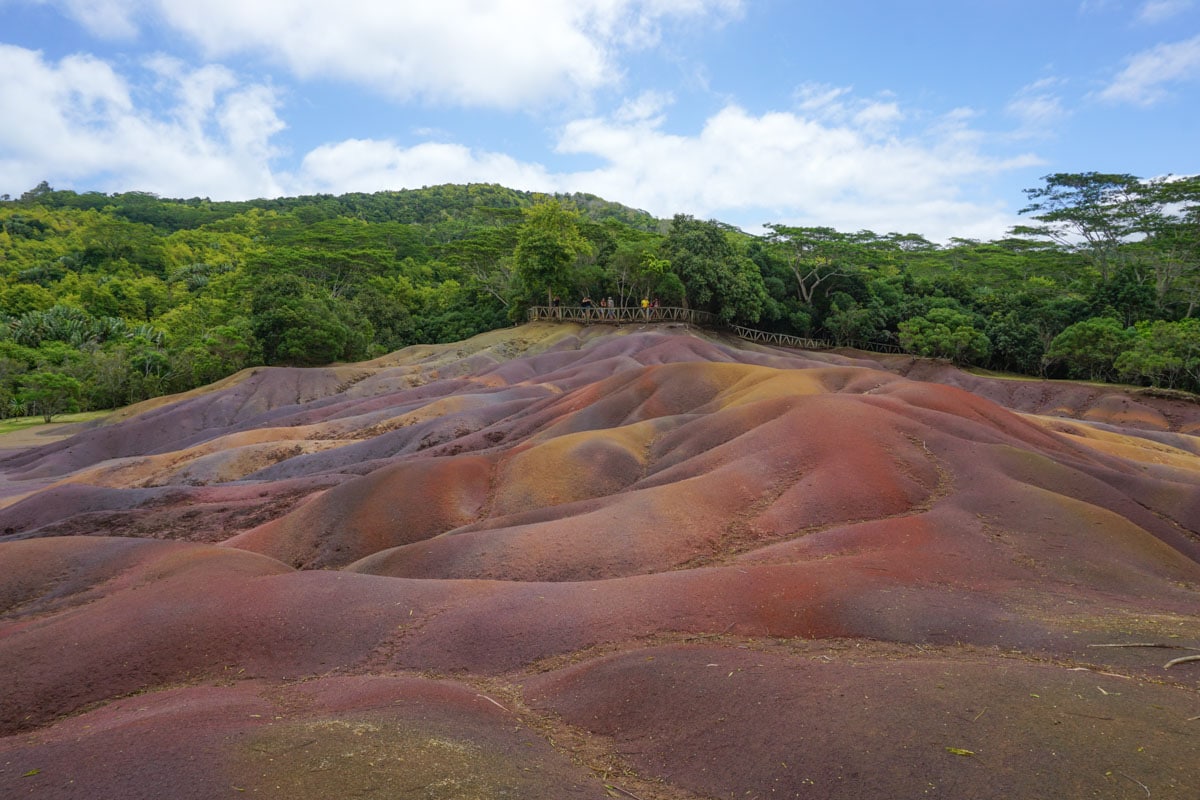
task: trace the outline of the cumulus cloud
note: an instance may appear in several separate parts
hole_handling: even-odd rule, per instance
[[[797,108],[758,114],[728,103],[693,130],[670,130],[671,95],[649,91],[629,98],[608,115],[576,118],[557,131],[556,154],[571,159],[582,156],[600,166],[575,172],[485,149],[470,148],[433,134],[414,144],[372,137],[332,141],[308,151],[292,166],[273,142],[283,128],[277,91],[265,84],[250,83],[220,64],[196,68],[162,55],[146,60],[135,84],[103,61],[81,55],[48,62],[39,52],[0,45],[0,70],[24,79],[0,83],[0,105],[11,124],[0,127],[0,190],[18,193],[44,179],[110,191],[140,189],[172,196],[204,195],[220,199],[409,188],[442,183],[493,182],[519,189],[593,193],[667,217],[680,212],[721,219],[750,228],[769,222],[922,233],[940,241],[955,236],[994,239],[1014,223],[1001,204],[978,199],[971,189],[1002,173],[1038,163],[1032,156],[997,157],[988,153],[998,142],[976,127],[976,112],[964,107],[930,120],[908,112],[892,97],[857,99],[850,90],[818,86],[797,94]]]
[[[423,186],[447,182],[494,182],[525,190],[593,193],[667,217],[680,212],[756,227],[767,222],[833,226],[840,229],[915,232],[943,241],[955,236],[997,238],[1018,221],[1000,204],[971,199],[963,189],[997,174],[1039,164],[1034,156],[992,157],[983,152],[988,137],[971,127],[973,113],[960,108],[934,121],[919,135],[906,139],[894,134],[895,120],[906,116],[897,103],[855,102],[845,95],[843,111],[825,110],[843,122],[792,112],[754,114],[731,104],[711,116],[697,133],[668,133],[662,111],[665,97],[644,94],[627,102],[609,116],[578,119],[563,127],[556,146],[560,154],[587,156],[602,163],[595,169],[569,172],[455,144],[429,142],[406,147],[394,141],[354,140],[328,144],[310,152],[289,181],[296,191],[334,193]],[[893,132],[881,136],[881,125]]]
[[[240,85],[231,72],[215,66],[191,70],[168,59],[152,59],[147,65],[168,105],[157,115],[136,104],[130,84],[107,63],[88,56],[70,56],[56,63],[45,60],[40,52],[0,44],[0,74],[21,75],[21,80],[0,81],[0,106],[7,121],[0,129],[0,174],[5,176],[4,191],[19,192],[44,179],[88,181],[87,188],[136,189],[185,196],[215,193],[229,197],[280,194],[267,162],[275,154],[269,141],[284,125],[275,112],[278,102],[273,90],[263,85]]]
[[[772,213],[773,217],[755,221],[829,225],[847,230],[912,231],[943,239],[953,236],[999,237],[1012,222],[998,205],[985,205],[963,198],[960,186],[998,173],[1039,163],[1030,155],[994,159],[979,148],[983,136],[970,128],[964,115],[957,112],[935,122],[922,137],[880,136],[879,126],[904,115],[897,105],[870,102],[838,124],[798,113],[780,111],[756,115],[730,104],[708,119],[699,134],[688,136],[669,133],[657,126],[631,125],[605,118],[582,119],[567,125],[557,147],[563,152],[599,157],[606,165],[594,170],[563,176],[563,182],[664,215],[680,211],[732,221],[750,212]]]
[[[513,188],[537,191],[555,191],[560,184],[541,165],[524,163],[500,153],[475,151],[459,144],[429,142],[407,147],[392,141],[354,139],[321,146],[309,152],[302,161],[299,174],[291,177],[294,189],[301,193],[329,192],[342,193],[353,191],[371,192],[383,189],[415,188],[445,183],[497,183]]]
[[[717,24],[740,13],[742,0],[579,0],[545,3],[522,0],[441,0],[437,2],[380,3],[375,0],[253,0],[140,0],[123,6],[116,0],[57,0],[63,10],[93,30],[135,25],[127,7],[137,7],[200,46],[209,59],[221,60],[236,54],[248,54],[278,63],[300,78],[334,78],[366,85],[383,94],[401,100],[420,99],[438,104],[513,109],[545,102],[572,100],[621,80],[620,51],[651,47],[660,41],[664,24],[677,19],[705,19]]]
[[[1168,97],[1167,85],[1200,79],[1200,34],[1184,41],[1162,44],[1133,56],[1125,67],[1108,86],[1097,95],[1103,100],[1145,106],[1150,106]]]

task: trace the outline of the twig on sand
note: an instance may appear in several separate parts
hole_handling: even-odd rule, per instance
[[[1169,649],[1200,650],[1200,648],[1196,648],[1188,646],[1157,642],[1151,642],[1147,643],[1112,643],[1092,644],[1086,645],[1090,648],[1158,648]]]
[[[1147,797],[1151,796],[1150,789],[1146,785],[1126,774],[1118,771],[1117,774],[1135,783],[1141,787],[1146,793]]]
[[[618,786],[610,784],[605,784],[607,788],[620,793],[635,800],[643,800],[639,796]]]
[[[1167,662],[1164,666],[1165,669],[1181,663],[1195,661],[1200,661],[1200,655],[1191,655],[1177,658]]]
[[[1086,646],[1093,648],[1100,648],[1105,647],[1109,648],[1138,647],[1152,648],[1175,649],[1194,651],[1200,651],[1200,648],[1157,642],[1149,643],[1114,643],[1092,644]],[[1169,668],[1175,665],[1187,662],[1200,661],[1200,655],[1189,655],[1170,660],[1164,665],[1164,669]]]
[[[508,709],[497,701],[486,695],[482,694],[477,694],[477,696],[490,702],[505,711],[510,711]]]

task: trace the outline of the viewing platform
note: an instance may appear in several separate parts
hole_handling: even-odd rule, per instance
[[[678,323],[691,324],[704,327],[721,327],[718,318],[712,313],[677,307],[618,307],[604,308],[600,307],[534,306],[528,310],[528,319],[533,322],[537,320],[591,324],[624,324],[652,322],[657,323]]]
[[[716,314],[679,307],[628,307],[534,306],[528,309],[527,316],[529,321],[569,322],[583,324],[605,324],[680,323],[707,328],[727,330],[742,339],[785,347],[806,350],[828,350],[844,348],[891,354],[905,354],[904,349],[894,343],[853,341],[839,343],[831,340],[817,339],[747,328],[743,326],[722,324]]]

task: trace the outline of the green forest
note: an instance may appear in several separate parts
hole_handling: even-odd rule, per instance
[[[714,313],[725,322],[848,344],[893,343],[916,355],[949,359],[960,365],[1034,376],[1120,382],[1200,393],[1200,177],[1143,179],[1127,174],[1051,174],[1026,192],[1025,221],[1002,240],[932,243],[920,235],[767,224],[763,236],[681,214],[668,221],[591,195],[539,195],[492,185],[444,185],[411,190],[231,202],[56,190],[43,183],[18,198],[0,197],[0,415],[52,417],[69,411],[111,408],[207,384],[249,366],[312,365],[362,360],[414,344],[454,341],[524,320],[526,309],[558,296],[568,306],[587,296],[635,306],[642,297]]]

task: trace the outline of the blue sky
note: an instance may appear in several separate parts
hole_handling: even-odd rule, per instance
[[[1200,0],[914,0],[888,3],[857,0],[424,0],[0,0],[0,192],[16,196],[45,179],[56,188],[226,199],[408,188],[440,183],[492,182],[535,191],[589,192],[666,217],[679,212],[726,221],[754,232],[768,222],[921,234],[933,239],[1002,237],[1040,177],[1053,172],[1127,172],[1143,177],[1200,173]]]

